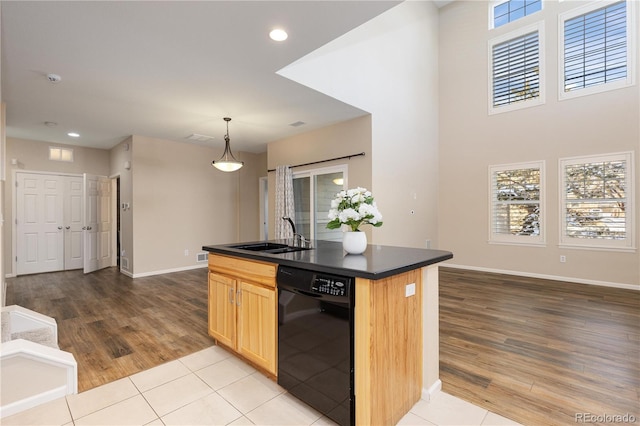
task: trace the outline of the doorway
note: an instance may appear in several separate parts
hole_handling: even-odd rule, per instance
[[[326,224],[329,222],[328,215],[331,205],[331,201],[337,192],[346,188],[348,170],[347,165],[337,166],[294,173],[293,178],[294,201],[295,207],[295,226],[305,238],[316,240],[342,241],[342,231],[338,229],[331,230],[326,228]]]

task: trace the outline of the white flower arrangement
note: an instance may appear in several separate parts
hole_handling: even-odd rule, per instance
[[[360,231],[359,226],[365,224],[370,224],[375,227],[382,227],[382,216],[377,207],[371,192],[364,188],[358,187],[358,188],[340,191],[332,201],[328,216],[330,220],[327,224],[327,229],[336,229],[344,225],[350,226],[351,231]]]

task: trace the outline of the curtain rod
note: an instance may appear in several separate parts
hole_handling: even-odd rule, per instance
[[[316,164],[327,162],[344,159],[350,159],[353,157],[364,156],[366,152],[363,152],[359,153],[345,156],[339,157],[323,160],[312,162],[301,164],[290,166],[288,167],[292,168],[299,167]],[[268,169],[268,172],[272,172],[276,170],[277,169]]]

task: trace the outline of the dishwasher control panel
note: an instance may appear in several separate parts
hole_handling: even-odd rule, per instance
[[[277,272],[276,279],[278,289],[288,291],[305,294],[312,293],[322,298],[326,296],[332,300],[337,301],[337,298],[349,298],[353,297],[351,288],[354,284],[355,278],[292,267],[280,265]]]
[[[344,297],[349,296],[350,278],[325,275],[321,275],[317,274],[313,280],[311,289],[317,293]]]

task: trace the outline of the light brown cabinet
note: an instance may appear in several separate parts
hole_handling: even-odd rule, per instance
[[[220,344],[234,351],[258,367],[275,376],[277,372],[277,302],[275,280],[277,265],[263,262],[252,261],[213,254],[209,254],[209,309],[208,332]]]
[[[235,304],[236,284],[236,280],[210,271],[209,274],[209,292],[208,327],[209,335],[213,337],[220,343],[230,348],[235,348],[236,324],[236,308]]]

